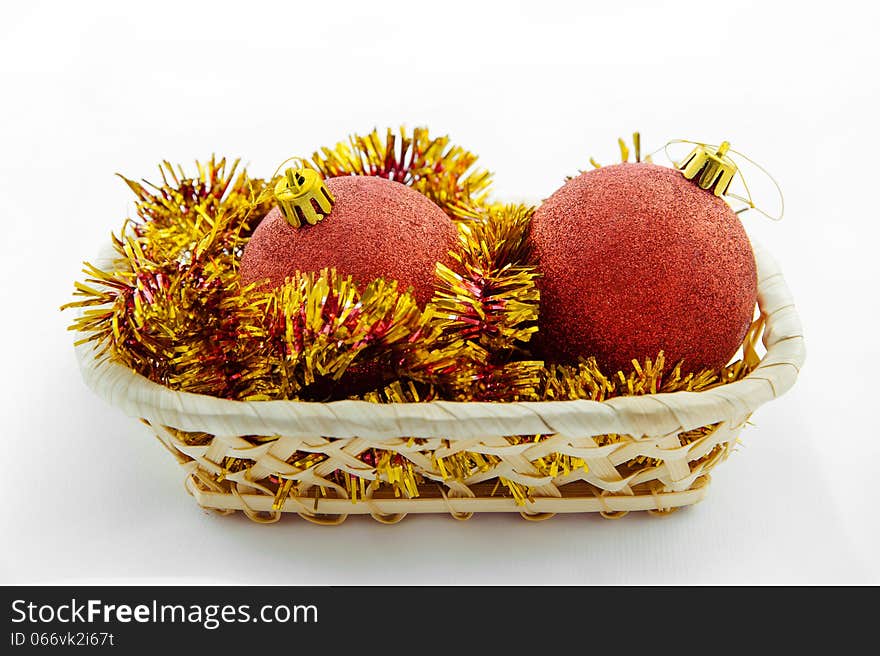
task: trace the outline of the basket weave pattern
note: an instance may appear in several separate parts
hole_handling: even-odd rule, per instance
[[[187,470],[186,487],[202,507],[222,512],[244,511],[254,521],[271,522],[292,511],[315,523],[340,523],[350,514],[368,514],[385,523],[395,523],[408,513],[445,512],[463,520],[475,512],[518,512],[528,519],[544,519],[558,512],[599,512],[611,518],[639,509],[662,513],[700,501],[706,493],[710,470],[729,455],[745,422],[759,406],[785,392],[794,383],[805,356],[801,325],[783,278],[773,259],[756,245],[759,285],[759,308],[766,322],[762,341],[767,351],[758,367],[744,379],[704,391],[618,397],[603,401],[492,403],[433,402],[420,404],[375,404],[359,401],[312,403],[289,401],[240,402],[170,390],[110,361],[97,361],[90,345],[78,348],[84,379],[94,391],[132,416],[140,417]],[[377,467],[362,456],[374,450],[395,456],[396,469]],[[448,470],[463,458],[481,463],[460,476]],[[306,468],[293,464],[311,454],[321,462]],[[390,486],[396,471],[410,481],[407,485]],[[353,476],[351,486],[340,484],[337,470]],[[554,460],[560,465],[549,470],[535,465]]]

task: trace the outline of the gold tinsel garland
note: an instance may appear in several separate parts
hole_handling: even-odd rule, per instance
[[[339,142],[333,148],[323,147],[312,155],[312,164],[326,177],[364,175],[382,177],[407,185],[424,194],[452,216],[468,216],[485,203],[491,183],[491,172],[473,167],[478,156],[452,143],[448,136],[431,137],[427,128],[415,127],[410,135],[402,126],[397,136],[389,127],[383,140],[376,129],[367,135],[352,135],[347,142]]]
[[[445,355],[451,366],[428,378],[445,392],[444,396],[457,400],[536,400],[542,362],[531,358],[524,347],[537,329],[539,294],[535,281],[538,275],[535,267],[526,263],[526,233],[533,209],[525,206],[507,205],[475,209],[469,218],[458,222],[458,249],[452,253],[453,266],[436,265],[436,290],[427,314],[425,339],[412,351],[403,370],[418,378],[426,364],[433,370],[438,354]]]
[[[756,321],[745,341],[743,359],[723,369],[683,375],[680,363],[668,368],[662,353],[642,363],[634,361],[632,372],[602,372],[591,357],[575,365],[546,365],[529,354],[528,343],[538,326],[539,298],[536,269],[528,263],[526,238],[533,207],[488,203],[489,173],[473,167],[477,156],[419,127],[410,134],[401,129],[398,139],[389,128],[383,141],[376,131],[316,152],[311,161],[324,176],[378,175],[409,185],[435,201],[457,221],[458,241],[450,267],[437,264],[435,296],[424,310],[394,282],[377,279],[362,289],[333,270],[301,274],[274,291],[240,286],[237,261],[254,227],[271,206],[271,182],[252,177],[224,159],[198,163],[194,178],[165,161],[160,167],[161,184],[141,183],[122,177],[136,195],[136,218],[127,220],[114,242],[118,259],[108,271],[85,264],[86,281],[76,283],[75,300],[64,307],[82,309],[71,328],[84,334],[83,342],[96,342],[98,357],[108,357],[169,388],[247,401],[278,399],[328,400],[342,377],[372,366],[389,372],[389,379],[376,388],[353,397],[373,402],[421,402],[435,399],[503,401],[593,399],[683,390],[697,391],[740,379],[758,364],[754,346],[762,326]],[[387,484],[396,495],[417,496],[422,478],[402,455],[370,449],[359,457],[378,474],[371,482],[339,470],[331,478],[354,499]],[[465,479],[491,468],[497,459],[487,454],[461,452],[434,461],[444,478]],[[553,453],[532,463],[542,473],[553,476],[587,466],[581,459]],[[495,486],[524,504],[532,492],[526,486],[501,478]],[[287,462],[300,469],[317,466],[323,457],[297,452]],[[291,481],[277,480],[276,505],[294,491]],[[229,459],[217,481],[247,466]],[[713,429],[708,427],[679,435],[684,445]],[[196,445],[207,436],[175,431],[180,440]],[[610,434],[599,439],[605,443],[624,441],[630,437]],[[511,444],[546,438],[510,436]],[[632,461],[634,467],[653,466],[649,461]],[[622,160],[630,154],[621,140]]]

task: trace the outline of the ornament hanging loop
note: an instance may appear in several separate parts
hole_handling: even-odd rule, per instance
[[[685,159],[676,166],[687,179],[694,180],[702,189],[712,190],[715,196],[721,196],[726,193],[733,178],[736,174],[738,168],[731,158],[726,155],[730,147],[729,142],[725,141],[716,149],[704,144],[698,144]]]
[[[681,139],[672,139],[656,152],[662,149],[675,168],[687,178],[693,180],[702,188],[713,192],[715,196],[738,200],[747,206],[735,211],[738,214],[748,210],[753,210],[774,221],[782,220],[784,212],[784,198],[778,182],[765,168],[744,154],[731,148],[729,142],[723,141],[719,146]],[[734,160],[733,155],[748,162],[762,172],[774,185],[779,196],[780,206],[778,215],[771,215],[763,209],[756,206],[741,168]],[[680,143],[694,145],[692,150],[682,161],[677,161],[669,155],[669,146]],[[745,196],[730,192],[730,186],[735,176],[739,177],[745,190]]]
[[[300,227],[304,225],[314,225],[329,215],[335,202],[334,198],[327,188],[320,174],[313,169],[306,166],[287,168],[275,184],[273,191],[274,198],[286,220],[294,227]]]

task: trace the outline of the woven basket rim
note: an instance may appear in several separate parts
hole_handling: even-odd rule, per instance
[[[129,415],[182,430],[225,435],[256,435],[321,436],[337,438],[442,437],[449,439],[476,439],[486,435],[562,434],[576,437],[606,433],[626,433],[637,439],[647,435],[670,434],[724,421],[744,420],[761,405],[783,394],[792,386],[805,359],[803,331],[790,293],[777,263],[763,247],[753,242],[758,274],[758,306],[766,321],[763,342],[767,351],[756,369],[738,381],[700,392],[681,391],[640,396],[615,397],[604,401],[580,400],[554,401],[484,402],[433,401],[422,403],[394,403],[382,404],[352,400],[324,402],[286,400],[242,401],[171,390],[110,359],[97,360],[93,344],[78,345],[76,352],[84,381],[96,394]],[[94,263],[100,267],[113,261],[112,248],[108,243]]]

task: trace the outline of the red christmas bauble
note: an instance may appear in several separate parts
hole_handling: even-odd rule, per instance
[[[655,358],[662,349],[669,364],[684,360],[684,371],[723,367],[735,355],[753,318],[757,292],[756,265],[751,245],[740,221],[728,205],[675,170],[647,163],[612,165],[587,172],[567,182],[539,207],[532,221],[530,235],[533,256],[543,276],[538,281],[541,294],[540,327],[536,347],[548,361],[569,362],[592,355],[607,371],[631,370],[633,359]]]
[[[329,178],[324,182],[335,199],[331,213],[316,224],[296,227],[289,224],[278,207],[272,209],[255,230],[242,255],[239,275],[243,283],[266,281],[268,286],[278,286],[297,272],[315,272],[329,266],[365,285],[377,277],[398,281],[401,290],[412,287],[415,298],[423,307],[433,296],[435,266],[438,261],[449,264],[449,251],[455,246],[456,232],[452,221],[438,206],[421,194],[399,183],[382,178],[363,176]]]

